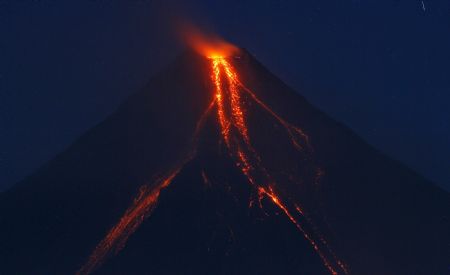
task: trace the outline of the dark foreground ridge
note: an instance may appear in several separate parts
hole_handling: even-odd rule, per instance
[[[186,50],[169,68],[152,78],[142,91],[132,96],[112,115],[82,136],[63,153],[8,191],[0,194],[0,274],[74,274],[84,267],[95,249],[118,222],[144,187],[154,188],[154,183],[172,170],[177,170],[169,185],[161,190],[154,208],[117,251],[112,251],[91,271],[95,274],[331,274],[309,240],[268,197],[262,197],[237,166],[225,143],[215,110],[203,117],[214,98],[210,60]],[[307,137],[303,151],[292,150],[289,138],[277,122],[253,101],[245,101],[248,129],[254,146],[284,199],[302,206],[298,220],[307,234],[325,251],[325,258],[340,258],[348,271],[338,270],[337,274],[448,274],[450,265],[450,195],[400,164],[379,153],[344,126],[329,118],[276,78],[244,50],[238,58],[230,60],[242,81],[274,112],[303,131]],[[197,123],[203,119],[200,131]]]

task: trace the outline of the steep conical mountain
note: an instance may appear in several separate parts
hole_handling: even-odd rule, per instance
[[[450,196],[405,167],[378,152],[345,127],[326,116],[274,76],[245,51],[224,59],[210,59],[187,50],[166,70],[152,78],[144,89],[127,100],[114,114],[82,136],[65,151],[28,178],[0,196],[0,274],[332,274],[447,274],[450,262]]]

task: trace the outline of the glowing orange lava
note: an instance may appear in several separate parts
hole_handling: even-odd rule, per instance
[[[172,170],[165,176],[155,181],[151,186],[145,184],[141,187],[138,195],[120,219],[118,223],[112,228],[96,247],[89,257],[87,262],[78,270],[77,275],[86,275],[91,273],[103,264],[108,257],[116,254],[123,249],[128,239],[151,213],[156,206],[161,190],[169,186],[172,181],[187,162],[194,157],[200,131],[207,117],[214,105],[214,99],[198,121],[192,139],[192,146],[188,151],[186,158],[182,161]]]
[[[261,158],[252,145],[247,126],[242,95],[244,92],[283,126],[287,133],[294,147],[299,150],[303,149],[303,144],[310,147],[307,134],[306,136],[302,130],[284,120],[256,96],[254,92],[242,84],[235,69],[225,57],[212,54],[209,58],[212,64],[212,77],[215,89],[215,96],[217,104],[217,115],[223,138],[231,156],[235,159],[236,165],[247,178],[252,185],[257,188],[259,205],[262,206],[261,200],[265,197],[269,198],[272,203],[278,207],[297,228],[311,245],[331,274],[336,275],[341,274],[348,274],[346,267],[335,255],[323,237],[317,233],[321,245],[305,230],[300,221],[293,213],[296,213],[300,217],[305,217],[304,213],[298,205],[293,205],[292,213],[287,205],[274,190],[274,181],[261,163]],[[253,200],[251,200],[249,206],[253,205]]]
[[[234,46],[222,45],[221,51],[216,51],[211,47],[198,43],[197,48],[204,53],[211,62],[214,91],[214,98],[197,123],[192,140],[192,147],[183,161],[150,187],[145,185],[140,189],[140,193],[117,223],[105,236],[90,255],[87,262],[76,274],[80,275],[89,274],[99,267],[109,256],[116,254],[124,247],[128,239],[151,213],[157,203],[161,191],[169,185],[183,167],[185,163],[194,157],[200,130],[211,110],[216,106],[218,123],[220,127],[220,132],[229,153],[236,165],[255,189],[261,209],[264,197],[274,204],[301,233],[321,259],[324,265],[332,275],[348,274],[347,268],[336,256],[328,244],[305,212],[299,205],[281,197],[276,183],[262,164],[260,156],[253,146],[250,134],[247,125],[245,100],[252,100],[278,122],[285,130],[294,148],[298,150],[310,149],[308,137],[302,130],[286,121],[256,96],[254,92],[241,83],[237,72],[229,60],[228,54],[236,50]],[[202,171],[202,177],[206,187],[211,185],[206,173]],[[252,199],[249,206],[253,205]]]
[[[138,197],[133,202],[131,206],[126,211],[119,221],[109,232],[106,236],[97,246],[92,253],[87,262],[77,273],[78,275],[89,274],[102,264],[105,259],[111,254],[116,254],[123,249],[130,235],[134,233],[148,215],[150,215],[156,204],[161,190],[167,187],[178,173],[181,167],[179,167],[167,176],[157,181],[154,188],[150,188],[145,185],[141,187]]]
[[[237,47],[230,43],[224,40],[220,37],[213,33],[208,33],[204,31],[206,30],[201,30],[196,26],[188,22],[182,22],[182,24],[178,25],[177,31],[183,42],[184,43],[201,55],[208,57],[215,57],[213,58],[226,57],[231,56],[239,51]]]

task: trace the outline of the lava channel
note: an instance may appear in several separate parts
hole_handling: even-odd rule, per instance
[[[151,185],[145,185],[141,186],[139,193],[132,203],[121,217],[117,224],[115,224],[95,248],[90,255],[86,263],[77,271],[76,275],[87,275],[99,268],[108,257],[115,255],[121,251],[125,246],[128,239],[137,229],[147,217],[149,217],[156,206],[159,198],[160,192],[168,186],[181,170],[187,162],[188,162],[195,156],[199,135],[204,123],[215,104],[215,100],[212,100],[208,107],[198,121],[191,141],[191,145],[184,159],[178,163],[175,167],[164,176],[158,179]]]
[[[286,131],[295,149],[302,150],[303,148],[302,144],[309,146],[308,136],[299,128],[286,121],[256,96],[254,92],[244,85],[240,81],[236,70],[226,58],[218,55],[210,56],[212,71],[212,78],[215,89],[215,95],[217,106],[217,116],[221,129],[222,137],[232,158],[235,160],[235,164],[247,178],[250,184],[254,186],[258,193],[260,207],[261,201],[266,196],[274,205],[284,213],[287,217],[297,228],[319,256],[323,263],[330,273],[334,275],[343,274],[348,274],[347,268],[335,255],[323,237],[315,231],[315,235],[319,236],[319,241],[315,240],[302,225],[301,220],[307,221],[303,212],[297,205],[293,205],[293,211],[290,210],[287,203],[283,201],[275,190],[277,186],[265,167],[261,163],[261,158],[252,145],[246,121],[245,112],[245,107],[242,100],[242,94],[245,93],[277,121]]]
[[[81,275],[86,275],[91,273],[99,267],[109,256],[117,254],[125,245],[128,239],[151,213],[156,206],[161,190],[168,187],[186,162],[190,160],[195,154],[199,133],[211,109],[216,106],[218,119],[222,137],[236,165],[246,177],[258,194],[259,205],[262,206],[261,200],[267,197],[291,221],[309,243],[332,275],[348,274],[348,270],[343,262],[337,258],[323,237],[317,233],[319,241],[315,240],[302,225],[301,220],[312,222],[298,206],[282,200],[279,194],[275,191],[277,186],[265,167],[261,163],[261,158],[252,145],[245,117],[245,107],[242,101],[242,94],[245,93],[284,127],[294,148],[298,150],[303,150],[302,143],[310,147],[307,135],[299,128],[286,121],[258,98],[254,92],[240,82],[237,72],[224,56],[214,55],[209,57],[211,61],[213,83],[215,92],[213,100],[198,122],[195,131],[191,151],[183,161],[164,177],[154,183],[152,188],[145,185],[141,188],[139,194],[116,225],[110,230],[93,251],[87,261],[76,274]]]

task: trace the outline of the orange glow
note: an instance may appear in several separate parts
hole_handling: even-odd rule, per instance
[[[215,96],[217,104],[219,121],[222,131],[222,135],[227,145],[229,146],[229,142],[228,129],[229,125],[226,118],[225,117],[225,112],[223,100],[224,95],[223,95],[221,79],[220,74],[220,59],[213,59],[212,63],[213,69],[213,77],[216,91]]]
[[[302,217],[306,219],[313,230],[315,235],[317,235],[318,239],[327,250],[333,258],[339,267],[343,270],[345,274],[348,274],[349,272],[345,264],[339,259],[338,258],[329,245],[325,238],[320,234],[319,230],[312,220],[309,217],[302,209],[298,204],[294,204],[296,210]]]
[[[152,185],[144,185],[140,188],[138,196],[134,200],[132,204],[128,208],[118,222],[107,234],[96,247],[89,257],[87,262],[82,266],[76,274],[79,275],[86,275],[91,273],[103,264],[108,257],[116,254],[124,248],[129,237],[133,234],[146,218],[150,215],[157,204],[160,193],[163,189],[169,186],[172,181],[187,162],[194,157],[200,131],[208,115],[212,109],[215,101],[212,100],[205,112],[201,116],[197,123],[192,140],[192,147],[188,151],[187,157],[181,162],[170,172],[166,176],[159,179]],[[203,175],[206,179],[204,172]]]
[[[228,57],[233,55],[239,52],[239,49],[235,46],[214,34],[210,34],[206,35],[204,31],[201,31],[197,28],[191,24],[184,22],[179,28],[182,38],[190,47],[200,54],[206,57],[211,58]]]
[[[243,85],[244,84],[239,83],[243,90],[245,90],[257,103],[277,120],[284,127],[288,134],[290,138],[292,143],[297,150],[303,149],[302,143],[305,143],[309,150],[311,148],[309,142],[309,137],[299,128],[287,122],[278,115],[258,98],[256,96],[250,89]]]
[[[260,155],[255,149],[252,144],[251,134],[248,129],[247,118],[246,101],[251,101],[268,113],[275,121],[284,128],[293,148],[298,150],[311,149],[308,136],[299,128],[286,121],[256,96],[254,92],[241,83],[236,70],[228,57],[236,52],[237,48],[232,45],[212,36],[205,36],[190,28],[186,33],[188,42],[197,51],[207,57],[211,64],[211,75],[214,92],[213,99],[198,121],[191,142],[191,147],[187,157],[164,177],[156,181],[151,187],[144,185],[136,198],[117,223],[100,242],[91,254],[87,262],[76,274],[80,275],[89,274],[99,267],[108,257],[117,254],[125,245],[128,239],[151,213],[156,206],[161,191],[169,185],[183,167],[185,163],[194,157],[200,132],[206,119],[212,110],[216,109],[219,130],[228,152],[237,167],[247,179],[257,194],[258,204],[261,209],[263,208],[262,200],[266,198],[296,227],[318,255],[329,272],[333,275],[348,274],[348,270],[342,261],[338,259],[305,211],[299,205],[294,203],[288,198],[283,197],[274,180],[262,163]],[[200,174],[206,187],[211,187],[211,182],[203,169]],[[253,197],[249,202],[249,207],[254,205]]]
[[[139,194],[130,207],[126,211],[117,224],[110,230],[106,236],[97,246],[92,253],[87,262],[76,274],[80,275],[89,274],[102,264],[105,259],[111,254],[116,254],[123,249],[130,235],[134,233],[141,224],[151,213],[155,207],[159,197],[161,190],[167,187],[180,170],[180,168],[178,168],[171,172],[168,176],[157,181],[154,188],[150,188],[145,185],[141,187]]]
[[[298,150],[302,150],[305,146],[310,149],[308,136],[299,128],[289,123],[282,118],[256,96],[256,94],[240,82],[237,72],[225,56],[208,56],[212,64],[212,78],[215,89],[215,96],[217,104],[217,115],[223,138],[231,156],[235,159],[236,165],[248,179],[249,183],[257,189],[259,206],[262,208],[261,200],[265,197],[269,198],[287,217],[297,228],[311,245],[314,250],[320,257],[324,265],[332,275],[338,275],[341,270],[343,274],[349,274],[344,265],[335,255],[323,237],[315,231],[321,245],[304,229],[298,218],[296,218],[287,205],[274,190],[271,183],[273,182],[265,167],[262,166],[259,155],[252,146],[245,115],[245,108],[242,97],[244,92],[283,126],[287,133],[293,146]],[[301,217],[306,217],[303,211],[295,204],[294,212]],[[249,203],[250,208],[253,204],[253,198]]]
[[[286,206],[282,203],[277,195],[273,191],[269,186],[269,191],[261,187],[259,187],[260,194],[263,194],[270,198],[275,205],[282,210],[292,223],[297,227],[299,231],[303,234],[304,238],[308,240],[313,248],[322,260],[327,269],[334,275],[338,275],[338,273],[333,267],[329,261],[324,255],[314,239],[310,237],[310,235],[306,232],[298,221],[294,217],[289,211]]]

